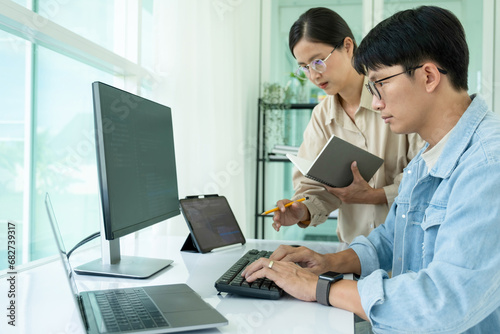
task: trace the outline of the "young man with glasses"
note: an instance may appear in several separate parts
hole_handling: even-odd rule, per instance
[[[356,72],[352,65],[352,58],[357,46],[351,30],[345,21],[335,12],[326,8],[310,8],[290,27],[289,40],[289,47],[299,66],[297,71],[303,72],[310,81],[329,95],[315,107],[308,125],[305,129],[298,156],[313,161],[333,134],[384,159],[384,164],[367,183],[360,175],[356,166],[352,167],[354,179],[351,185],[328,192],[323,184],[312,180],[302,175],[298,170],[294,170],[293,179],[295,193],[291,200],[306,197],[306,201],[285,207],[290,200],[284,199],[276,202],[281,211],[274,213],[273,226],[278,232],[281,227],[297,224],[301,227],[316,226],[326,221],[331,212],[338,209],[337,235],[340,241],[349,244],[357,235],[368,235],[374,228],[383,223],[397,192],[403,169],[424,144],[417,134],[401,135],[393,133],[380,117],[379,112],[371,108],[371,95],[363,88],[368,78]]]
[[[305,248],[279,247],[269,259],[261,259],[248,267],[244,274],[249,281],[265,276],[274,281],[292,295],[303,300],[319,302],[352,311],[371,322],[374,333],[497,333],[500,327],[500,151],[500,118],[489,109],[482,97],[467,93],[468,49],[462,25],[451,12],[437,7],[426,6],[397,13],[379,24],[364,38],[354,58],[354,67],[370,79],[369,89],[373,96],[372,105],[395,133],[417,133],[428,143],[405,169],[398,195],[385,222],[366,237],[360,236],[352,242],[349,249],[339,253],[322,255]],[[341,273],[354,273],[361,276],[358,281],[343,280]],[[300,268],[296,262],[307,268]]]

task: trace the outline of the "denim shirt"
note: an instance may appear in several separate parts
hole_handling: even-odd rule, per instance
[[[359,255],[362,272],[358,287],[363,309],[369,318],[375,333],[500,333],[500,118],[489,110],[484,100],[480,97],[471,96],[473,101],[454,128],[442,153],[434,167],[429,171],[421,155],[427,144],[405,169],[399,192],[384,224],[379,226],[368,237],[358,236],[349,246]],[[392,270],[392,278],[387,274]]]

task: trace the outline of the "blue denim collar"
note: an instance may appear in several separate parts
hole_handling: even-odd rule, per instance
[[[461,156],[468,146],[475,131],[486,115],[489,109],[485,101],[482,97],[481,97],[474,94],[470,96],[472,101],[471,103],[454,128],[453,128],[448,141],[438,161],[434,167],[430,172],[430,175],[444,179],[450,177],[453,171],[456,167]]]

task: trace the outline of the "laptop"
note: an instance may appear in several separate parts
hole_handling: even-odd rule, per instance
[[[74,296],[75,306],[79,308],[76,312],[80,317],[87,333],[167,333],[211,328],[228,325],[227,319],[205,301],[193,290],[187,284],[177,284],[116,289],[78,292],[72,269],[69,262],[48,192],[45,198],[45,205],[56,243],[71,290]],[[124,313],[129,311],[139,313],[131,315]],[[115,317],[113,309],[119,308]]]

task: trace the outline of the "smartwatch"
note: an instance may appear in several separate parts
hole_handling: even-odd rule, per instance
[[[316,291],[316,298],[318,302],[322,304],[327,306],[331,306],[329,299],[329,294],[331,285],[339,280],[343,279],[343,274],[331,271],[324,273],[319,276]]]

